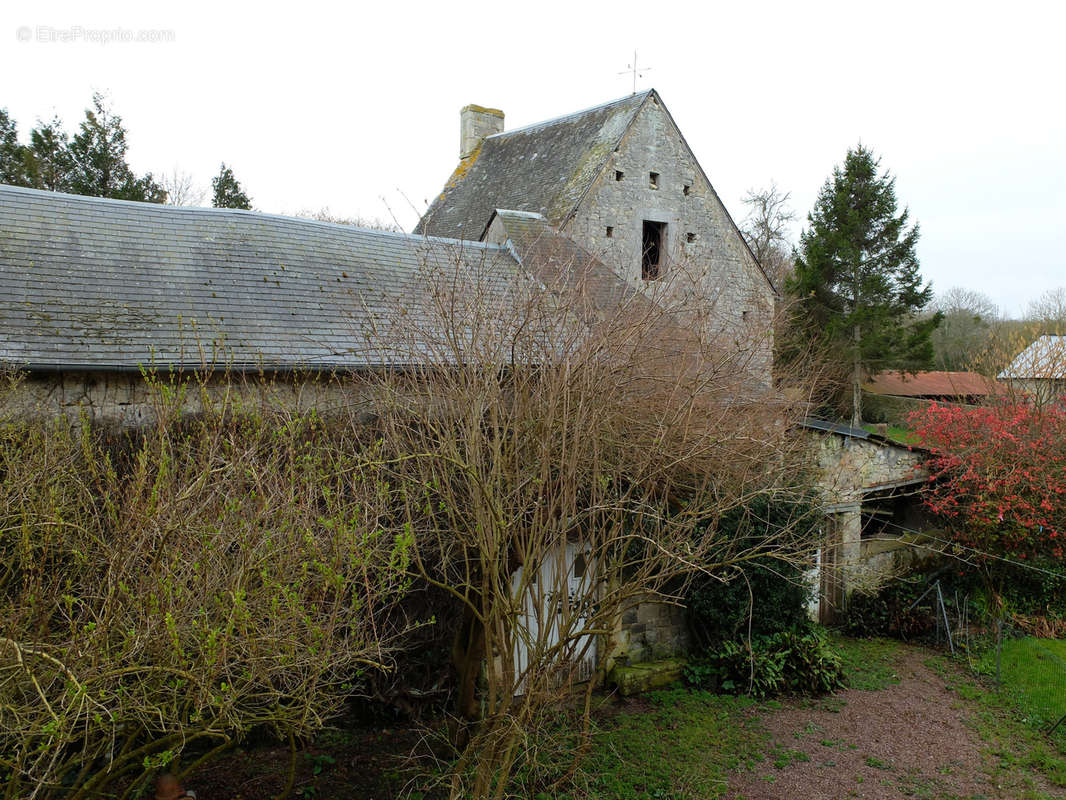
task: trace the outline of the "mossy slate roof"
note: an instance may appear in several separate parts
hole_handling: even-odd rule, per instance
[[[522,270],[515,258],[501,247],[360,229],[348,226],[235,210],[182,208],[69,195],[0,185],[0,364],[31,369],[135,369],[151,366],[286,370],[359,368],[385,361],[375,332],[407,307],[425,308],[426,269],[475,269],[500,287],[512,283]]]
[[[444,188],[415,228],[415,233],[476,241],[481,239],[495,209],[509,209],[542,214],[551,225],[560,226],[575,209],[643,104],[655,91],[648,90],[583,111],[487,137],[473,154],[461,161]]]

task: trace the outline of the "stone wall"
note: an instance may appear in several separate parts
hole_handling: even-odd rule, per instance
[[[940,553],[935,541],[921,535],[903,534],[895,541],[870,540],[861,542],[860,559],[849,575],[850,589],[861,593],[875,591],[892,578],[903,575],[913,570],[923,562],[935,557]]]
[[[667,292],[679,305],[686,303],[704,317],[700,321],[731,350],[750,350],[750,371],[766,386],[770,380],[774,294],[693,155],[665,110],[653,100],[643,107],[582,202],[574,218],[562,230],[633,283],[650,290]],[[655,281],[641,280],[641,255],[644,220],[667,223],[664,262],[661,277]],[[658,175],[654,188],[650,179],[653,172]]]
[[[928,476],[922,465],[924,455],[905,446],[833,434],[810,432],[812,459],[816,469],[816,485],[829,505],[860,501],[863,489]]]
[[[1054,379],[1018,379],[1007,381],[1008,390],[1017,397],[1026,398],[1031,402],[1040,407],[1061,401],[1066,395],[1066,379],[1062,378]]]
[[[686,653],[690,639],[683,607],[666,603],[650,598],[623,613],[611,642],[611,661],[624,657],[630,662],[640,662],[666,658]]]
[[[65,416],[73,421],[85,417],[94,424],[112,428],[134,428],[154,423],[159,410],[159,390],[140,372],[39,372],[24,376],[4,400],[6,411],[38,418]],[[301,411],[314,409],[324,417],[343,413],[368,414],[372,402],[353,382],[337,376],[250,375],[211,373],[201,382],[189,376],[179,379],[160,377],[157,383],[179,393],[184,413],[195,414],[210,406],[218,407],[226,397],[231,402],[259,408],[283,408]]]

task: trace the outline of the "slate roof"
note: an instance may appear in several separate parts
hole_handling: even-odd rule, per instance
[[[1000,380],[1013,379],[1066,379],[1066,336],[1054,335],[1042,335],[1016,356],[1008,366],[998,376]]]
[[[624,304],[652,304],[645,294],[626,281],[607,265],[569,238],[556,232],[541,214],[500,209],[493,212],[493,218],[499,219],[517,258],[530,274],[550,289],[580,290],[590,301],[590,307],[602,310],[616,308]]]
[[[880,446],[894,447],[911,451],[928,452],[927,448],[913,442],[904,443],[891,438],[843,423],[818,418],[808,417],[798,423],[799,427],[839,435],[843,437],[869,441]]]
[[[870,439],[882,439],[885,437],[879,437],[863,429],[853,427],[844,423],[837,422],[815,418],[805,418],[800,424],[801,427],[841,435],[847,437],[865,440]]]
[[[464,270],[486,275],[499,303],[509,302],[504,289],[523,272],[515,259],[502,247],[358,229],[348,226],[235,210],[185,208],[84,197],[0,185],[0,363],[31,369],[137,369],[145,365],[273,370],[356,368],[396,359],[381,357],[380,326],[406,308],[418,308],[430,290],[425,277],[427,269],[454,269],[458,258]]]
[[[929,371],[908,375],[901,375],[897,372],[883,372],[874,376],[864,388],[878,394],[912,397],[983,397],[1001,394],[1002,389],[995,381],[976,373],[951,371]]]
[[[504,208],[541,214],[557,228],[571,214],[604,165],[642,105],[655,91],[650,90],[562,117],[487,137],[475,152],[461,161],[444,188],[415,228],[414,232],[476,241],[480,239],[496,208]]]

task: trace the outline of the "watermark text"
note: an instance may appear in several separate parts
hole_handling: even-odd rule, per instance
[[[38,25],[19,27],[16,31],[16,40],[23,43],[62,44],[84,43],[102,45],[121,43],[171,43],[176,41],[176,32],[172,29],[131,29],[119,27],[109,28],[94,28],[75,25],[67,27]]]

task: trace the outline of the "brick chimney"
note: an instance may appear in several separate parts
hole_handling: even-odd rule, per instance
[[[465,158],[472,154],[485,137],[504,131],[504,112],[498,109],[488,108],[472,104],[464,107],[460,112],[461,120],[461,136],[460,159]]]

